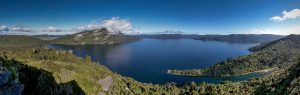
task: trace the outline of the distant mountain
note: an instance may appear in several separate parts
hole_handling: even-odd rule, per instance
[[[285,37],[281,35],[264,34],[231,34],[229,35],[200,35],[194,38],[194,39],[198,40],[207,41],[220,41],[229,42],[246,43],[253,43],[268,42],[276,40]]]
[[[177,31],[167,30],[166,31],[160,32],[155,32],[151,34],[183,34],[185,33],[181,31]]]
[[[0,46],[41,46],[46,44],[49,42],[36,38],[31,36],[19,35],[0,35]]]
[[[143,38],[160,39],[187,39],[185,38],[192,39],[206,41],[221,41],[226,42],[243,43],[260,43],[273,41],[281,38],[286,37],[281,35],[263,34],[239,34],[221,35],[205,35],[187,34],[183,34],[175,32],[162,32],[164,33],[149,34],[133,35],[136,37]]]
[[[140,35],[134,35],[135,37],[144,38],[159,39],[177,39],[190,38],[190,39],[195,37],[198,35],[190,35],[176,34],[144,34]]]
[[[91,30],[87,30],[82,32],[70,35],[56,39],[52,40],[51,43],[52,44],[67,44],[71,45],[88,44],[116,44],[128,42],[140,40],[139,38],[122,34],[122,33],[115,34],[111,34],[107,29],[103,28],[101,29]]]
[[[43,40],[52,40],[62,37],[67,36],[69,35],[50,35],[44,34],[46,35],[36,35],[32,36]]]
[[[143,38],[158,39],[178,39],[189,38],[193,38],[197,36],[198,35],[190,34],[185,34],[185,33],[181,31],[177,31],[167,30],[166,31],[158,32],[146,33],[148,34],[133,35],[136,37]]]

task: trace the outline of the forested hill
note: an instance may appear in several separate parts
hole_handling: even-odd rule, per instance
[[[250,48],[251,51],[258,51],[266,49],[271,49],[269,48],[276,49],[282,49],[287,47],[285,46],[286,47],[280,46],[277,45],[284,45],[291,46],[287,48],[291,49],[296,48],[300,48],[300,46],[299,44],[298,46],[300,39],[299,35],[295,35],[293,34],[291,35],[286,37],[278,40],[267,43],[253,47]]]
[[[49,42],[36,38],[31,36],[19,35],[0,35],[0,46],[41,46],[46,44]]]
[[[287,68],[297,61],[299,59],[300,53],[300,35],[290,35],[286,37],[272,42],[261,47],[256,49],[257,51],[249,55],[245,56],[241,56],[234,59],[233,58],[229,58],[214,65],[204,69],[184,70],[168,70],[168,73],[179,75],[198,76],[228,76],[245,74],[258,71],[261,70],[272,69],[276,68],[283,69]]]
[[[284,37],[285,36],[280,35],[264,34],[232,34],[228,35],[200,35],[194,38],[195,40],[210,41],[220,41],[229,42],[246,43],[255,43],[268,42],[272,41],[277,40]]]
[[[128,42],[140,40],[139,38],[126,35],[122,34],[123,33],[114,34],[110,34],[110,33],[107,29],[103,28],[101,29],[91,30],[87,30],[82,32],[71,35],[70,35],[56,39],[53,40],[52,39],[51,44],[67,44],[71,45],[86,44],[116,44]]]

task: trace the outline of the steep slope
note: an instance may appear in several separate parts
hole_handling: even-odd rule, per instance
[[[179,75],[198,76],[231,76],[245,74],[258,71],[261,70],[273,70],[277,68],[282,69],[284,69],[292,65],[292,63],[296,62],[298,60],[300,53],[300,35],[291,35],[284,38],[275,41],[265,45],[257,49],[257,51],[249,55],[245,56],[241,56],[235,59],[231,58],[213,65],[209,67],[204,69],[184,70],[168,70],[168,73],[173,74]]]
[[[20,35],[0,35],[0,45],[3,46],[41,46],[47,44],[47,41],[44,41],[40,39],[30,36]]]
[[[70,35],[56,39],[52,40],[51,43],[52,44],[65,44],[72,45],[95,44],[116,44],[128,42],[135,41],[139,40],[139,38],[134,37],[122,34],[123,33],[115,34],[110,34],[108,30],[104,28],[100,29],[92,30],[87,30],[82,32],[71,35]]]
[[[4,60],[16,60],[19,62],[13,61],[4,61],[8,64],[17,64],[13,67],[17,68],[21,67],[21,69],[16,69],[21,73],[25,73],[20,75],[20,83],[25,85],[24,91],[35,93],[40,93],[39,90],[33,88],[40,88],[44,90],[40,92],[43,93],[47,93],[51,95],[54,93],[62,94],[66,91],[60,91],[59,89],[60,87],[64,88],[72,93],[74,93],[68,85],[68,84],[73,85],[74,89],[79,87],[85,93],[89,95],[98,93],[103,92],[101,85],[97,83],[99,79],[100,80],[104,78],[113,74],[110,70],[105,67],[101,65],[96,63],[92,63],[89,59],[84,59],[77,57],[69,52],[58,50],[52,49],[48,49],[32,47],[0,47],[0,56],[5,56],[8,58]],[[33,87],[26,88],[31,85]],[[36,82],[38,84],[32,84]],[[37,92],[31,92],[35,90]]]
[[[0,94],[3,95],[22,95],[20,94],[29,95],[34,95],[39,94],[39,95],[43,94],[50,95],[56,95],[60,94],[69,95],[75,95],[73,94],[79,95],[83,95],[85,94],[78,85],[76,81],[72,81],[58,84],[55,80],[52,74],[52,73],[33,67],[24,64],[18,61],[12,59],[8,59],[4,56],[0,56],[0,65],[1,71],[0,69],[1,75],[0,73],[1,78],[0,79]],[[1,73],[4,71],[4,74]]]
[[[298,63],[295,63],[287,69],[279,71],[276,72],[271,75],[273,76],[266,77],[259,80],[262,81],[258,84],[259,86],[255,89],[254,94],[260,95],[264,94],[279,95],[295,95],[300,93],[300,63],[298,60]]]
[[[229,35],[200,35],[194,38],[195,40],[210,41],[219,41],[230,42],[247,43],[255,43],[268,42],[276,40],[285,37],[280,35],[264,34],[231,34]]]

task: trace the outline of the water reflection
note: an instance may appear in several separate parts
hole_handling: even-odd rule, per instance
[[[105,55],[105,60],[106,62],[104,63],[109,63],[106,65],[109,65],[111,67],[120,66],[126,64],[126,63],[130,63],[131,53],[131,49],[133,48],[128,47],[116,46],[118,47],[114,47],[111,49],[107,50],[107,53]]]

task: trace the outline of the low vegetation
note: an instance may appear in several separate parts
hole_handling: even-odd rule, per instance
[[[298,53],[300,47],[298,45],[300,40],[298,35],[292,35],[285,38],[281,39],[265,47],[260,49],[253,54],[235,59],[229,59],[213,66],[207,69],[203,69],[203,73],[219,76],[222,74],[227,75],[236,75],[272,67],[276,67],[281,68],[274,70],[272,74],[261,78],[255,78],[247,81],[235,82],[224,82],[220,84],[196,83],[193,82],[182,85],[178,85],[175,83],[167,83],[162,85],[147,83],[142,83],[128,77],[125,77],[111,71],[99,63],[92,62],[90,57],[88,56],[84,58],[77,57],[70,52],[54,49],[48,49],[43,47],[5,46],[0,46],[0,76],[7,76],[4,78],[0,77],[0,93],[3,94],[12,92],[26,94],[44,94],[63,95],[67,94],[72,95],[81,95],[85,94],[92,95],[98,94],[115,95],[190,95],[215,94],[219,95],[238,94],[246,95],[251,94],[255,94],[259,95],[264,94],[299,94],[300,82],[300,74],[298,74],[300,67],[300,57]],[[104,85],[109,87],[104,89],[103,89],[103,82],[111,82]],[[2,82],[2,78],[6,80]]]
[[[0,35],[0,46],[31,46],[29,47],[36,46],[42,46],[48,43],[49,42],[36,38],[31,36],[19,35]]]
[[[95,63],[86,63],[90,61],[77,57],[69,52],[58,50],[53,49],[35,48],[29,48],[17,47],[11,48],[1,47],[0,50],[0,55],[7,56],[8,60],[16,60],[20,61],[20,64],[24,64],[24,65],[43,70],[46,72],[48,72],[52,73],[52,75],[55,81],[55,83],[59,84],[63,84],[75,81],[82,90],[83,91],[87,94],[94,94],[98,93],[102,91],[100,84],[97,84],[97,81],[108,76],[112,74],[112,72],[105,67],[99,64]],[[32,79],[30,76],[26,76],[29,78],[24,78],[29,80]],[[26,87],[26,82],[25,84],[25,89]]]

